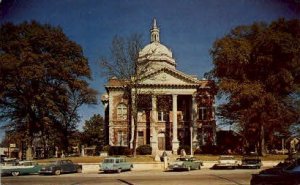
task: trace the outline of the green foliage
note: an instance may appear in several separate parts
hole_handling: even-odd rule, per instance
[[[142,155],[151,155],[152,151],[152,147],[149,145],[140,145],[142,146],[138,146],[136,150],[137,150],[137,154]]]
[[[207,76],[212,77],[217,81],[220,94],[225,95],[227,102],[219,107],[219,112],[220,117],[232,123],[238,123],[241,131],[250,143],[254,144],[259,143],[261,146],[266,134],[266,140],[275,132],[285,132],[291,124],[297,120],[298,114],[293,103],[293,99],[299,90],[300,74],[300,21],[280,19],[269,24],[261,23],[257,23],[247,26],[240,26],[233,29],[229,34],[222,38],[215,41],[214,45],[211,51],[215,67]]]
[[[67,147],[69,135],[75,130],[79,117],[77,113],[78,108],[84,104],[91,104],[96,103],[96,93],[93,89],[89,88],[87,81],[90,77],[90,70],[86,59],[80,46],[68,38],[63,32],[61,28],[48,25],[43,25],[34,21],[29,23],[25,22],[18,25],[7,23],[1,25],[0,34],[0,118],[6,129],[25,133],[25,138],[31,146],[33,138],[37,135],[46,143],[56,146]]]
[[[103,151],[108,152],[110,148],[110,147],[111,146],[107,145],[103,147],[102,150]]]
[[[85,121],[83,128],[82,137],[82,144],[89,146],[96,146],[97,152],[99,152],[102,148],[104,145],[105,136],[104,135],[104,121],[102,116],[98,114],[94,114],[89,120]]]

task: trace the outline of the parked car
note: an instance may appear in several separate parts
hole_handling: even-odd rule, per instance
[[[170,164],[169,163],[168,169],[173,170],[185,170],[189,171],[192,170],[196,170],[201,169],[202,164],[203,165],[202,161],[198,161],[193,157],[179,157],[181,158],[177,158],[176,161],[175,161]]]
[[[300,158],[292,163],[281,163],[278,165],[274,167],[269,169],[263,170],[258,174],[252,174],[252,176],[250,184],[253,185],[269,184],[284,185],[296,185],[300,184]]]
[[[37,163],[33,161],[20,161],[19,163],[14,165],[10,165],[2,166],[2,175],[9,175],[16,176],[28,174],[38,174],[42,166]]]
[[[260,169],[262,165],[262,164],[261,160],[259,156],[243,156],[241,165],[237,166],[240,168],[243,169],[250,169],[248,168],[255,169]]]
[[[223,155],[219,157],[218,163],[213,166],[213,169],[225,169],[223,168],[230,169],[234,169],[238,167],[238,161],[233,157],[235,156],[227,155]]]
[[[110,172],[117,172],[119,173],[123,171],[127,171],[132,169],[133,168],[133,164],[129,162],[127,162],[125,158],[121,157],[107,157],[109,158],[105,158],[102,164],[99,165],[100,169],[99,171]]]
[[[50,161],[50,164],[47,165],[41,168],[40,173],[41,174],[48,174],[59,175],[62,173],[81,173],[82,171],[82,165],[81,165],[74,163],[70,160],[59,160],[55,161]]]

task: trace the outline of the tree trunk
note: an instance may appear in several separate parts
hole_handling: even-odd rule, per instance
[[[138,122],[137,124],[138,120],[137,118],[138,116],[137,106],[136,99],[136,95],[133,99],[132,108],[134,109],[132,110],[134,125],[133,140],[133,157],[136,157],[137,139],[137,126]]]
[[[32,146],[33,141],[30,137],[30,139],[27,139],[26,146],[27,144],[26,148],[27,146],[26,153],[26,160],[32,160],[33,159],[33,155]]]
[[[133,157],[136,157],[137,153],[136,154],[137,142],[137,120],[138,119],[134,118],[134,129],[133,144]]]
[[[265,150],[265,137],[264,128],[264,124],[263,122],[260,126],[260,134],[259,149],[259,155],[264,156],[266,155]]]

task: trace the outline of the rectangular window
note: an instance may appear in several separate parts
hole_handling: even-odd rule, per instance
[[[210,118],[210,114],[211,108],[209,107],[200,107],[199,112],[199,119],[202,120],[209,120]]]
[[[138,131],[138,135],[139,137],[143,137],[144,136],[144,132],[142,131]]]
[[[158,121],[159,121],[163,122],[168,120],[168,116],[169,116],[167,112],[163,111],[159,111],[158,114]]]
[[[117,119],[120,120],[126,120],[127,118],[127,108],[125,104],[119,104],[117,107]]]
[[[117,135],[118,142],[117,145],[120,146],[127,146],[127,136],[125,132],[121,131],[119,131]]]
[[[138,146],[144,145],[144,132],[142,131],[138,131]]]

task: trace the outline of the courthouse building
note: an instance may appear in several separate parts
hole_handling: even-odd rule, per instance
[[[139,53],[138,64],[138,70],[147,65],[147,70],[139,82],[138,87],[132,90],[138,94],[139,98],[135,98],[138,104],[137,145],[151,145],[153,155],[159,151],[173,151],[173,153],[177,153],[178,148],[185,145],[192,146],[194,150],[203,145],[209,144],[214,145],[216,136],[216,127],[214,103],[214,82],[204,79],[198,79],[195,75],[186,74],[176,69],[176,62],[170,49],[160,43],[159,29],[154,18],[152,27],[150,31],[150,44],[146,45]],[[101,97],[105,108],[105,119],[107,131],[107,141],[110,146],[127,146],[132,148],[133,142],[133,118],[129,114],[130,104],[124,90],[126,85],[124,81],[115,78],[111,78],[105,86],[107,93]]]

